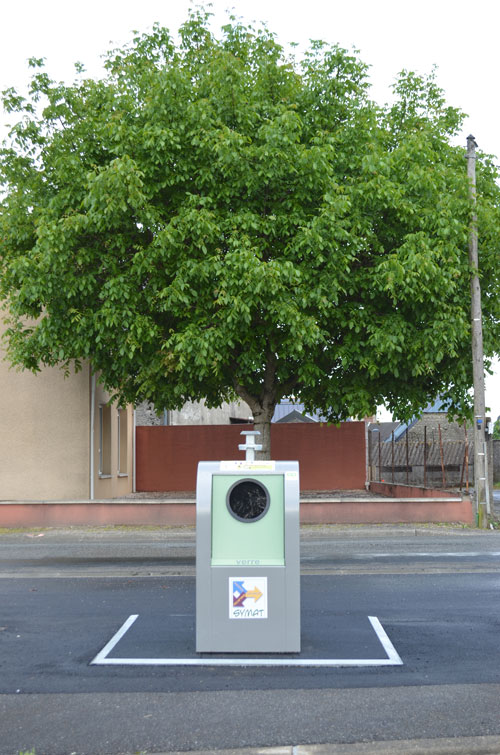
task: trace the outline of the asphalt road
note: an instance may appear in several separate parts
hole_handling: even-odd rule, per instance
[[[0,577],[32,577],[131,576],[195,576],[195,548],[194,529],[186,527],[174,529],[166,528],[107,528],[56,530],[51,529],[0,535]],[[424,572],[486,570],[500,568],[500,531],[482,531],[444,526],[404,525],[397,527],[380,525],[371,527],[313,526],[301,528],[301,573],[359,573],[385,570],[391,573],[409,571]]]
[[[417,527],[323,528],[302,530],[302,658],[381,661],[388,656],[367,617],[377,617],[403,665],[330,667],[247,667],[120,665],[89,665],[131,614],[139,617],[109,654],[116,659],[194,658],[194,543],[192,530],[31,532],[0,536],[0,754],[9,755],[35,747],[37,755],[155,752],[334,743],[427,740],[437,743],[448,737],[465,737],[473,753],[471,737],[488,737],[500,747],[500,532]]]

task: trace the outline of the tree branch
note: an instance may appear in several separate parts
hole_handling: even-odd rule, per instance
[[[234,378],[233,379],[233,385],[234,389],[238,396],[246,402],[250,407],[253,413],[255,413],[255,409],[259,407],[259,402],[256,396],[252,395],[249,391]]]

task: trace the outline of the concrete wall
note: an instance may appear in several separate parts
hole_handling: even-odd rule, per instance
[[[171,425],[203,425],[207,424],[212,425],[229,424],[231,418],[236,418],[244,420],[252,419],[252,413],[248,405],[242,401],[227,402],[216,408],[209,409],[202,400],[202,402],[187,402],[182,409],[183,410],[170,412]]]
[[[154,406],[155,405],[150,402],[145,401],[136,406],[136,426],[159,426],[165,424],[163,413],[157,413]]]
[[[82,501],[72,502],[7,503],[0,501],[0,527],[35,527],[93,525],[165,525],[174,526],[195,524],[195,501],[187,499],[171,500],[112,501],[104,500],[91,503]],[[302,498],[300,506],[300,520],[302,524],[337,524],[433,522],[460,522],[470,525],[474,523],[471,500],[467,497],[371,498],[364,496],[357,498],[350,493],[345,498],[339,497],[324,499],[320,496],[313,498]],[[434,495],[440,495],[440,491],[433,491]]]
[[[443,442],[448,441],[464,441],[465,435],[465,430],[463,425],[453,421],[448,421],[448,417],[446,413],[441,412],[437,413],[425,412],[422,417],[408,432],[409,441],[424,441],[424,426],[426,429],[426,438],[428,443],[439,443],[439,429],[441,432],[441,438]],[[467,424],[466,429],[469,442],[473,441],[473,429],[471,424]]]
[[[137,454],[137,491],[195,491],[197,464],[202,460],[244,459],[244,453],[238,450],[238,444],[242,442],[241,426],[236,425],[139,427],[136,434]],[[322,425],[316,423],[298,424],[272,424],[271,429],[272,458],[278,460],[299,460],[302,490],[327,490],[364,489],[366,477],[365,422],[348,422],[339,427]]]
[[[493,478],[494,482],[500,482],[500,440],[492,440],[493,454],[492,452],[493,459]]]
[[[474,518],[470,498],[456,499],[433,499],[429,497],[413,499],[408,497],[386,499],[350,499],[340,502],[335,501],[328,503],[309,501],[301,501],[300,512],[300,520],[302,524],[365,524],[388,523],[439,523],[444,522],[474,525]]]
[[[394,498],[410,498],[451,499],[456,500],[457,497],[455,493],[450,491],[412,485],[386,483],[374,481],[370,483],[370,491],[376,494]]]
[[[89,496],[89,372],[88,367],[66,379],[60,369],[47,368],[37,375],[27,372],[16,372],[3,360],[4,352],[0,352],[0,386],[1,408],[0,439],[0,499],[79,498]]]
[[[230,418],[236,418],[242,420],[248,420],[253,415],[247,404],[241,401],[227,402],[216,408],[209,409],[202,400],[201,402],[187,402],[182,409],[169,411],[166,418],[163,411],[156,411],[154,405],[146,401],[136,407],[136,426],[183,425],[209,425],[230,424]]]

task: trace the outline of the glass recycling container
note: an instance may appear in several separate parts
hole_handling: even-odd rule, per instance
[[[299,534],[299,469],[297,461],[274,461],[254,460],[247,450],[247,459],[243,461],[200,462],[198,466],[196,500],[196,652],[201,653],[300,653],[300,557]],[[251,441],[245,448],[256,448]]]

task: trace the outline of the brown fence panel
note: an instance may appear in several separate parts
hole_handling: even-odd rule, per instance
[[[242,425],[212,425],[136,427],[136,486],[138,491],[148,492],[171,491],[191,491],[195,490],[198,461],[238,459],[244,458],[243,452],[238,450],[238,444],[243,442]],[[299,460],[302,490],[340,490],[364,488],[366,476],[365,435],[365,426],[363,422],[348,422],[337,427],[310,423],[304,424],[273,424],[271,429],[272,457],[276,460]],[[254,429],[250,424],[244,429]]]
[[[371,431],[369,435],[370,462],[370,481],[436,487],[442,488],[451,487],[468,489],[473,479],[473,443],[462,441],[410,440],[405,438],[395,442],[390,437],[385,441],[380,440],[379,433]]]

